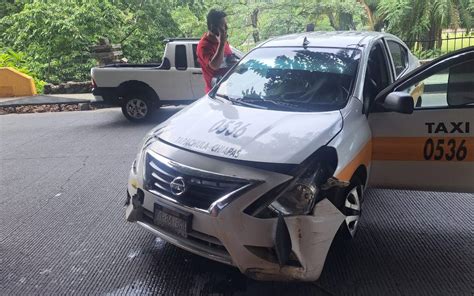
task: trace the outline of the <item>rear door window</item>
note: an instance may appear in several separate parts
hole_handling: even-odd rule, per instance
[[[186,46],[184,45],[177,45],[175,49],[175,66],[177,70],[186,70],[187,68],[187,61]]]
[[[398,77],[407,69],[408,65],[408,54],[406,48],[397,42],[389,40],[388,42],[387,40],[388,48],[392,57],[395,69],[396,77]]]
[[[193,44],[192,46],[193,50],[193,54],[194,64],[195,68],[201,68],[201,65],[199,63],[197,53],[197,44]]]

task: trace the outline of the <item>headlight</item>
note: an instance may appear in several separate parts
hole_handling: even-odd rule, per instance
[[[262,219],[293,215],[305,215],[312,212],[315,204],[324,199],[333,187],[343,187],[348,186],[348,182],[340,181],[333,176],[335,172],[338,162],[336,150],[333,147],[323,146],[307,159],[292,173],[293,179],[280,184],[269,191],[260,197],[244,209],[244,213]]]
[[[151,144],[157,140],[159,135],[162,131],[163,129],[162,127],[158,127],[153,129],[147,133],[140,143],[139,147],[139,151],[133,163],[132,164],[132,170],[135,175],[137,172],[138,165],[140,161],[142,155],[145,149]]]
[[[153,129],[147,133],[141,142],[139,148],[140,146],[140,152],[144,150],[145,148],[158,139],[159,133],[160,135],[163,129],[164,128],[155,128]]]
[[[282,214],[283,215],[304,215],[309,213],[313,208],[318,198],[318,195],[320,191],[320,180],[323,172],[321,166],[317,163],[314,167],[306,169],[302,174],[294,179],[285,190],[280,193],[275,201],[270,204],[269,208]]]
[[[324,191],[328,189],[325,186],[330,177],[334,172],[334,168],[326,163],[321,162],[320,158],[307,163],[300,168],[293,179],[279,185],[272,189],[246,208],[243,213],[259,218],[274,218],[280,215],[286,216],[291,215],[305,215],[310,213],[313,209],[315,204],[323,199],[325,195]]]
[[[137,165],[138,167],[137,162],[137,160],[139,156],[137,154],[137,158],[133,161],[132,166],[132,171],[136,176],[137,172]]]

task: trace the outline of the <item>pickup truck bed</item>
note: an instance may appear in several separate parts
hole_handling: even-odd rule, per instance
[[[198,62],[196,50],[199,39],[171,39],[166,45],[162,64],[151,63],[147,64],[114,64],[92,68],[91,73],[93,84],[93,93],[97,102],[122,107],[123,114],[131,121],[143,121],[162,105],[177,105],[191,102],[205,95],[205,87],[201,68]],[[233,48],[235,57],[241,58],[243,54]]]

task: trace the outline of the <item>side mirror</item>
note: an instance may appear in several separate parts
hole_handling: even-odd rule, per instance
[[[409,94],[404,92],[392,92],[387,95],[382,105],[385,110],[392,111],[405,114],[412,114],[414,109],[414,101],[413,97]]]

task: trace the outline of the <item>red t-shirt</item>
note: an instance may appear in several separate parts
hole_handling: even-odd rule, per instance
[[[219,44],[217,37],[211,36],[207,33],[204,33],[199,42],[197,48],[197,54],[198,60],[201,66],[204,80],[206,85],[205,90],[207,94],[211,89],[211,81],[213,77],[219,74],[223,74],[218,70],[214,70],[210,68],[209,64],[216,52],[218,48]],[[227,41],[224,47],[224,57],[231,55],[232,53],[231,49]],[[224,69],[225,72],[228,69]]]

